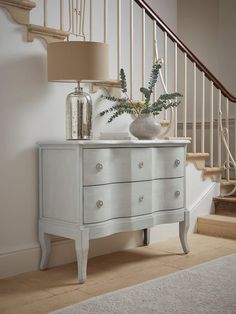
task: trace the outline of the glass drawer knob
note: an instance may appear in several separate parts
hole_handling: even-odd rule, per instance
[[[176,159],[175,161],[175,165],[177,168],[180,164],[180,160]]]
[[[139,202],[142,202],[144,200],[144,196],[139,196]]]
[[[96,166],[97,171],[101,171],[103,169],[103,165],[100,163],[99,162]]]
[[[97,207],[100,208],[103,206],[103,201],[102,200],[98,200],[97,203]]]
[[[178,189],[175,193],[175,196],[178,197],[180,196],[180,191]]]
[[[144,162],[143,161],[139,162],[139,166],[138,164],[139,168],[143,168],[144,164]]]

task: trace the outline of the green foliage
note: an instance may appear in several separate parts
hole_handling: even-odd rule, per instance
[[[160,61],[157,62],[153,64],[151,73],[149,82],[148,84],[148,88],[150,92],[150,94],[153,93],[153,90],[157,81],[160,69],[161,69],[161,65],[162,66]]]
[[[125,93],[127,92],[127,84],[126,77],[123,67],[120,71],[121,87],[122,92]]]
[[[148,104],[150,100],[151,94],[150,90],[144,87],[141,87],[140,90],[140,92],[144,94],[145,100],[145,104]]]
[[[128,114],[136,116],[143,113],[148,114],[158,115],[163,109],[167,109],[171,107],[177,107],[180,103],[177,97],[183,97],[179,92],[162,94],[154,103],[150,103],[151,96],[154,90],[162,64],[163,63],[159,60],[153,64],[151,73],[148,85],[148,88],[144,87],[140,87],[140,91],[144,96],[145,101],[136,101],[130,100],[127,94],[127,83],[125,74],[124,69],[120,69],[121,90],[125,95],[125,97],[119,98],[111,96],[103,96],[101,97],[110,101],[115,102],[115,104],[108,109],[100,112],[100,116],[107,114],[111,114],[108,120],[109,123],[119,116],[123,114]]]

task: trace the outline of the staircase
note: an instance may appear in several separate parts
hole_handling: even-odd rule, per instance
[[[168,82],[173,81],[174,90],[183,94],[182,108],[166,110],[160,118],[164,127],[172,126],[167,137],[172,139],[185,138],[192,138],[192,144],[188,146],[187,162],[193,162],[198,170],[202,172],[203,177],[210,177],[213,181],[221,182],[221,193],[227,196],[214,199],[217,214],[198,219],[198,232],[236,238],[235,228],[236,220],[236,202],[234,197],[228,197],[235,192],[236,183],[230,169],[236,168],[235,158],[236,144],[236,120],[230,111],[230,107],[235,105],[236,99],[193,53],[169,28],[143,0],[130,0],[128,4],[129,16],[129,51],[127,55],[130,64],[125,71],[129,73],[130,87],[129,93],[132,99],[140,97],[139,91],[135,90],[133,82],[136,75],[134,36],[136,31],[134,21],[134,12],[139,12],[141,30],[140,34],[142,50],[138,52],[141,56],[141,76],[142,86],[145,86],[148,78],[146,76],[147,64],[153,63],[157,57],[163,57],[164,65],[161,73],[163,89],[167,89]],[[57,1],[59,5],[58,28],[49,26],[48,0],[43,1],[43,25],[35,25],[30,23],[30,11],[37,9],[36,2],[29,0],[0,0],[0,7],[6,10],[16,22],[25,26],[27,30],[27,39],[30,43],[36,37],[43,38],[47,43],[68,39],[74,35],[80,40],[88,39],[93,41],[93,0],[84,0]],[[119,69],[125,66],[121,63],[122,45],[122,4],[121,0],[116,0],[117,29],[112,35],[116,42],[116,52],[111,54],[117,70],[111,82],[98,83],[104,87],[120,87],[119,78]],[[103,0],[103,18],[100,19],[104,42],[109,43],[108,31],[110,28],[108,14],[109,0]],[[150,59],[146,50],[147,40],[147,24],[151,25],[152,39],[149,50],[154,51]],[[174,65],[168,59],[171,51],[173,52]],[[163,45],[163,55],[159,55],[158,45]],[[234,147],[230,144],[229,128],[233,139]],[[192,104],[188,103],[188,96],[191,91]],[[154,99],[156,99],[158,90],[154,90]],[[87,33],[84,28],[85,21],[88,26]],[[180,64],[181,57],[184,61],[182,68]],[[192,109],[191,118],[189,113],[191,104]],[[89,4],[89,9],[85,11],[85,6]],[[168,71],[169,66],[173,67],[172,71]],[[207,105],[210,113],[207,114]],[[200,80],[200,86],[196,86]],[[197,97],[201,99],[197,103]]]

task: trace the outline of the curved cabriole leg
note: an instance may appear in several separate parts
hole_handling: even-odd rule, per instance
[[[87,275],[87,262],[88,258],[89,242],[89,230],[80,230],[77,235],[77,237],[75,240],[75,246],[77,258],[78,275],[78,279],[79,283],[84,283],[86,279]]]
[[[39,228],[39,240],[41,247],[41,254],[40,269],[43,270],[47,268],[48,262],[49,257],[51,249],[51,244],[50,235],[45,233],[41,230]]]
[[[179,224],[179,234],[180,240],[183,250],[185,254],[189,253],[189,247],[187,241],[187,234],[189,227],[189,211],[185,211],[184,217],[184,221],[181,221]]]
[[[143,229],[143,244],[144,246],[148,246],[150,243],[150,228],[146,228],[148,229]]]

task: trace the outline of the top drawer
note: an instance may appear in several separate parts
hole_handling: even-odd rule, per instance
[[[184,147],[169,147],[167,148],[164,147],[160,148],[115,148],[93,149],[83,149],[83,169],[84,185],[96,185],[109,183],[138,181],[155,179],[180,177],[184,176],[184,165],[185,157],[184,155],[185,151]]]

